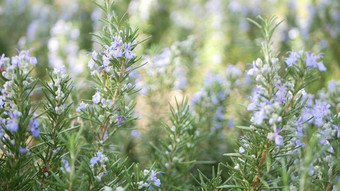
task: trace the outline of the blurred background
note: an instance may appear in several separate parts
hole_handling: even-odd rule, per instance
[[[209,133],[211,138],[202,143],[202,155],[200,159],[214,164],[218,161],[224,161],[222,154],[236,149],[235,140],[241,135],[233,127],[237,125],[247,125],[248,113],[243,105],[247,105],[252,86],[250,78],[244,72],[252,61],[261,56],[259,45],[262,40],[260,31],[246,19],[255,19],[259,15],[266,18],[275,16],[284,21],[277,29],[273,37],[274,49],[278,51],[278,58],[284,58],[287,51],[294,49],[323,53],[323,61],[328,70],[320,74],[320,80],[314,83],[308,91],[314,93],[327,85],[328,81],[340,78],[340,0],[288,0],[284,1],[276,0],[148,0],[117,0],[115,8],[118,17],[125,14],[133,28],[139,28],[139,40],[150,37],[135,50],[137,55],[142,56],[141,63],[148,63],[137,72],[131,73],[131,79],[141,91],[131,99],[137,103],[136,110],[137,121],[131,124],[129,130],[121,132],[121,138],[115,138],[113,142],[124,142],[124,147],[119,149],[128,156],[132,162],[148,163],[143,153],[153,153],[151,146],[144,146],[150,143],[157,145],[157,141],[163,136],[162,123],[168,121],[168,102],[173,103],[175,95],[180,101],[184,95],[189,97],[194,114],[202,121],[203,133]],[[90,0],[0,0],[0,54],[4,53],[7,56],[14,56],[18,50],[30,49],[39,62],[33,74],[44,81],[48,69],[61,65],[65,65],[75,84],[76,90],[72,98],[75,105],[82,99],[91,99],[94,92],[90,82],[90,72],[87,66],[90,59],[89,52],[100,49],[90,34],[101,30],[103,25],[99,20],[102,16],[101,10]],[[41,97],[38,92],[37,99]]]

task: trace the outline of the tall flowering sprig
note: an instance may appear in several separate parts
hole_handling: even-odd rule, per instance
[[[31,97],[34,92],[37,81],[30,76],[32,70],[31,65],[35,66],[37,63],[37,59],[30,55],[30,50],[18,52],[18,55],[8,58],[3,54],[0,59],[1,76],[0,83],[1,89],[0,108],[1,120],[0,135],[1,146],[1,161],[2,161],[0,177],[1,182],[0,187],[5,190],[18,190],[25,189],[28,183],[34,178],[33,171],[30,161],[34,155],[30,151],[30,145],[34,139],[40,135],[39,122],[34,113],[37,108],[31,101]]]
[[[48,180],[52,177],[52,173],[56,173],[60,171],[61,163],[59,162],[54,162],[61,160],[66,151],[64,142],[63,141],[66,137],[66,133],[70,133],[72,116],[71,114],[72,108],[72,103],[69,98],[72,90],[73,86],[71,79],[67,74],[64,66],[59,66],[53,70],[50,74],[49,72],[50,82],[42,82],[43,87],[42,91],[45,96],[46,100],[43,106],[44,116],[45,114],[46,118],[43,122],[43,134],[41,137],[42,143],[36,148],[42,153],[37,156],[42,160],[42,164],[40,166],[40,187],[48,186]],[[72,130],[78,127],[77,126],[73,126]]]
[[[82,118],[88,120],[92,130],[95,134],[95,139],[97,143],[102,143],[115,133],[119,127],[123,126],[125,122],[133,119],[132,113],[134,105],[126,103],[127,101],[126,96],[131,95],[136,92],[133,86],[127,79],[132,71],[140,67],[141,66],[136,64],[139,59],[136,56],[134,52],[135,47],[141,42],[135,41],[138,35],[137,30],[133,30],[127,23],[124,23],[124,18],[119,20],[114,15],[112,11],[113,5],[112,1],[105,1],[104,5],[97,5],[104,11],[106,18],[102,20],[105,25],[104,30],[99,34],[94,34],[102,48],[100,51],[94,51],[91,53],[92,57],[88,64],[95,88],[95,92],[91,100],[89,101],[84,100],[77,109],[77,110]],[[98,144],[98,148],[102,146]]]
[[[131,28],[123,18],[119,19],[114,15],[112,0],[106,0],[101,4],[97,4],[103,11],[106,18],[100,20],[105,24],[103,30],[98,34],[94,34],[100,44],[101,50],[91,52],[92,57],[88,64],[95,90],[91,100],[83,100],[76,109],[80,120],[80,127],[89,136],[85,136],[84,148],[86,152],[76,152],[73,157],[70,150],[69,162],[71,167],[71,172],[65,172],[70,182],[77,178],[74,173],[82,175],[86,183],[80,183],[86,187],[97,190],[104,188],[115,187],[122,185],[124,187],[133,187],[137,184],[136,182],[124,181],[131,177],[130,170],[134,165],[128,165],[127,160],[123,160],[115,148],[110,139],[118,130],[123,127],[130,121],[136,119],[133,115],[134,105],[130,100],[131,96],[137,91],[129,78],[133,71],[142,66],[137,63],[139,59],[134,52],[135,47],[141,42],[137,42],[138,31]],[[72,183],[72,187],[77,186]]]
[[[251,127],[238,127],[247,131],[240,139],[238,153],[230,153],[225,155],[231,156],[235,166],[230,168],[237,178],[231,179],[232,184],[238,185],[239,188],[256,190],[260,190],[264,187],[269,188],[277,186],[287,186],[287,182],[281,179],[279,172],[286,168],[283,163],[289,163],[294,161],[293,157],[287,157],[291,151],[302,145],[292,144],[291,139],[295,136],[298,129],[296,120],[301,116],[301,112],[306,102],[303,98],[306,94],[304,88],[317,79],[316,67],[321,71],[325,70],[323,64],[319,61],[320,56],[311,56],[312,53],[297,52],[293,51],[289,53],[289,57],[285,59],[286,66],[280,62],[272,47],[271,38],[279,23],[275,23],[276,17],[268,20],[259,17],[261,24],[251,20],[262,31],[264,39],[261,48],[263,55],[263,59],[259,58],[252,63],[252,68],[248,71],[248,75],[253,76],[256,82],[256,85],[250,98],[251,102],[246,108],[254,114],[250,119]],[[230,185],[224,185],[226,189]],[[245,174],[245,169],[249,172]]]

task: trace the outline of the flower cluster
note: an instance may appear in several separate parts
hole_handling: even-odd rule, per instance
[[[3,114],[8,117],[0,118],[1,122],[5,128],[0,127],[0,132],[5,132],[9,131],[13,133],[19,131],[21,118],[27,116],[22,116],[22,108],[20,108],[20,103],[16,100],[19,93],[31,95],[26,92],[20,92],[24,89],[32,91],[34,80],[28,75],[30,71],[30,64],[34,66],[38,63],[36,58],[31,56],[29,50],[23,50],[25,51],[20,51],[18,55],[14,56],[10,59],[3,54],[0,59],[0,67],[2,72],[2,76],[6,79],[2,86],[0,100],[0,106],[3,110]],[[38,137],[40,133],[39,126],[39,121],[32,117],[29,125],[31,133],[34,137]],[[24,153],[28,151],[26,146],[24,147],[20,147],[22,152],[19,153]],[[28,116],[32,116],[31,112]],[[1,133],[2,136],[0,138],[5,134]]]
[[[232,65],[228,65],[224,75],[211,73],[207,74],[204,80],[203,86],[200,91],[194,93],[191,104],[195,110],[198,115],[202,115],[202,117],[206,117],[209,122],[209,126],[214,127],[221,130],[227,121],[225,117],[226,113],[227,98],[231,93],[233,88],[239,83],[238,79],[242,74],[240,70],[237,66]],[[213,127],[211,130],[215,131]],[[210,113],[213,115],[208,115]]]
[[[99,52],[94,51],[91,53],[92,57],[88,64],[88,66],[90,70],[92,75],[96,72],[100,72],[102,70],[110,74],[113,74],[115,67],[113,66],[115,63],[114,59],[115,60],[123,59],[124,58],[128,60],[132,59],[136,57],[135,53],[133,51],[133,47],[134,49],[136,43],[134,42],[123,42],[121,36],[117,35],[113,38],[113,41],[110,46],[106,45],[104,46],[104,50],[98,53]]]
[[[298,50],[293,50],[289,52],[288,51],[288,56],[289,57],[285,58],[285,63],[286,63],[288,67],[293,65],[297,63],[302,57],[302,61],[304,59],[306,66],[314,68],[318,68],[321,71],[325,71],[327,70],[322,61],[319,60],[322,59],[322,54],[316,55],[314,53],[310,52],[304,52],[303,50],[297,51]]]

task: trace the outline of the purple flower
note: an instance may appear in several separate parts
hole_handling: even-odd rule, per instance
[[[122,57],[123,53],[121,49],[122,48],[118,48],[112,51],[112,53],[113,57],[116,58]]]
[[[95,63],[93,59],[92,59],[88,62],[88,66],[90,70],[94,69]]]
[[[30,57],[29,59],[31,64],[35,66],[38,62],[36,58],[37,57]]]
[[[105,69],[107,66],[109,66],[110,62],[110,59],[106,56],[104,54],[103,59],[103,65]]]
[[[151,172],[150,179],[156,187],[160,187],[161,183],[161,182],[159,178],[157,178],[158,173],[159,174],[163,172],[155,172],[153,169]]]
[[[98,104],[101,100],[101,96],[100,92],[97,91],[96,93],[92,98],[92,100],[94,104]]]
[[[311,112],[314,118],[314,124],[319,126],[323,124],[323,120],[330,112],[329,107],[330,109],[330,105],[327,103],[320,100],[316,100],[315,103],[315,104]]]
[[[29,125],[31,132],[34,137],[38,137],[40,133],[39,125],[40,127],[40,125],[38,120],[36,119],[32,119],[34,118],[30,119]]]
[[[286,86],[285,86],[280,83],[278,84],[276,84],[276,86],[278,89],[278,91],[276,95],[275,100],[281,103],[285,103],[287,98],[286,99],[287,90]]]
[[[99,150],[97,153],[97,156],[91,158],[90,163],[92,166],[93,166],[99,162],[101,158],[102,154],[101,150],[100,152]]]
[[[270,133],[269,132],[268,137],[270,140],[274,140],[276,145],[281,146],[283,145],[283,138],[280,134],[279,136],[279,132],[281,131],[281,128],[277,128],[275,132],[274,133]]]
[[[125,49],[124,53],[126,58],[129,59],[131,59],[135,57],[136,56],[131,49],[132,49],[132,44],[130,43],[125,43]]]
[[[118,115],[117,117],[117,121],[118,121],[117,125],[120,126],[123,121],[124,123],[125,117],[123,116]]]
[[[12,65],[16,67],[16,66],[20,65],[20,61],[19,56],[16,56],[12,57],[12,62],[11,60]]]
[[[19,150],[20,154],[24,154],[24,153],[28,152],[29,149],[27,145],[25,148],[22,148],[20,145]]]
[[[86,105],[83,101],[82,101],[78,107],[77,108],[76,110],[79,114],[81,111],[81,110],[85,109]]]
[[[300,116],[297,120],[296,125],[297,123],[297,129],[296,134],[299,136],[303,136],[303,130],[304,126],[303,128],[304,119],[301,117]]]
[[[240,147],[239,148],[239,153],[241,153],[241,154],[245,152],[245,150],[242,146]]]
[[[329,91],[333,92],[336,86],[336,81],[334,80],[332,80],[328,82],[328,91]]]
[[[258,103],[257,103],[261,93],[261,87],[257,85],[257,87],[256,85],[252,92],[252,96],[250,96],[251,103],[247,106],[247,110],[250,111],[251,111],[255,110]]]
[[[297,63],[299,59],[302,52],[302,51],[293,50],[288,52],[287,53],[289,54],[287,58],[285,58],[285,62],[287,66],[290,66],[296,63],[296,61]]]
[[[70,166],[68,161],[64,158],[62,158],[62,163],[63,161],[64,165],[65,166],[61,167],[62,172],[63,171],[66,171],[64,170],[69,171],[70,171]]]
[[[319,59],[323,57],[322,56],[321,54],[317,55],[314,54],[310,52],[309,51],[306,55],[306,57],[305,61],[307,66],[316,68],[316,67],[321,71],[325,71],[327,70],[322,61],[318,62]]]
[[[11,120],[8,121],[7,124],[9,130],[13,132],[16,132],[18,130],[19,126],[16,114],[15,113],[15,112],[10,111],[10,114]]]
[[[111,48],[116,49],[120,48],[118,49],[120,49],[122,45],[122,40],[118,37],[120,36],[115,36],[114,38],[114,42],[111,43]]]
[[[96,60],[98,59],[98,53],[95,51],[94,50],[91,54],[93,59]]]

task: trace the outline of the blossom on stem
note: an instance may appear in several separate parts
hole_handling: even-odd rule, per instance
[[[92,100],[94,104],[98,104],[101,100],[101,96],[100,92],[97,91],[96,93],[92,98]]]
[[[39,125],[40,126],[38,119],[32,119],[34,118],[30,119],[29,125],[31,132],[34,137],[38,137],[40,133]]]

